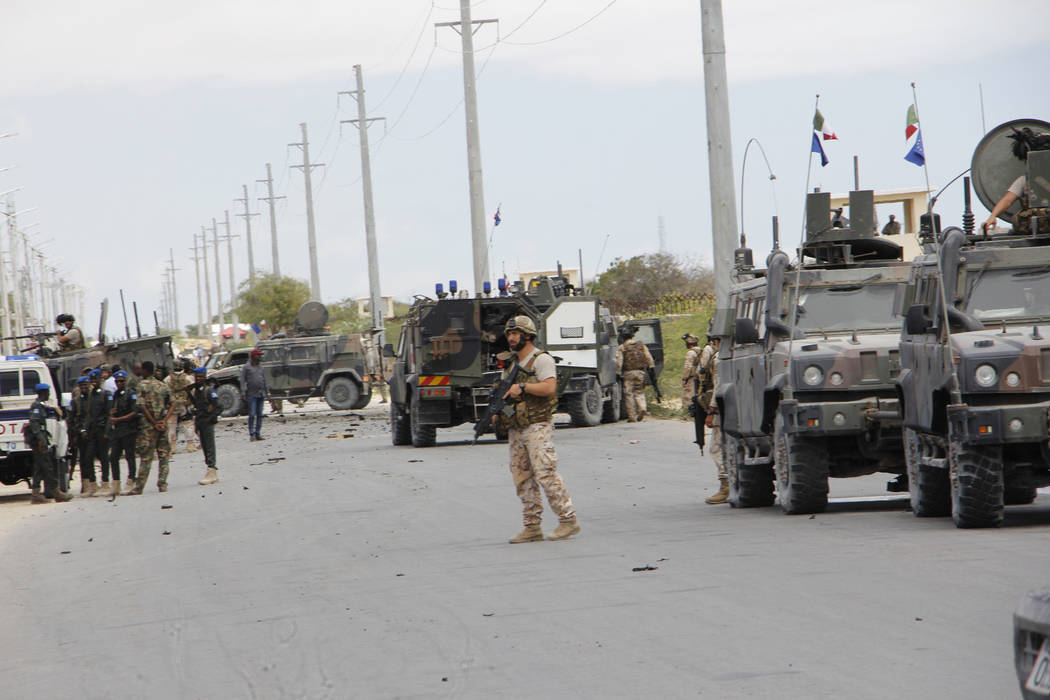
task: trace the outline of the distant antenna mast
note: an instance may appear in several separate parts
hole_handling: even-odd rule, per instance
[[[659,252],[664,255],[667,251],[666,238],[666,232],[664,218],[663,216],[658,216],[658,230]]]
[[[983,94],[983,85],[979,82],[979,101],[981,117],[982,129],[982,135],[987,133],[987,130],[985,120],[985,116]]]

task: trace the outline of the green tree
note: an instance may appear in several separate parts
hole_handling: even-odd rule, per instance
[[[327,306],[329,313],[329,320],[328,324],[333,333],[341,334],[348,333],[358,333],[369,329],[371,325],[371,319],[358,313],[357,302],[349,297]]]
[[[666,253],[655,253],[633,257],[626,260],[618,258],[613,261],[607,270],[599,276],[594,286],[594,293],[605,301],[615,303],[636,303],[655,302],[671,294],[684,295],[698,295],[713,292],[713,275],[711,270]]]
[[[296,313],[302,304],[310,299],[310,289],[308,284],[304,281],[293,278],[271,274],[257,274],[252,285],[247,279],[240,284],[238,296],[241,303],[233,310],[238,316],[241,322],[256,323],[265,320],[271,331],[292,328]]]

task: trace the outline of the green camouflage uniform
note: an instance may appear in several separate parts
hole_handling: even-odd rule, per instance
[[[136,452],[139,458],[137,484],[140,489],[144,489],[148,480],[154,455],[159,459],[158,487],[166,486],[169,471],[170,447],[165,429],[157,430],[147,417],[144,408],[148,408],[150,415],[157,421],[163,421],[171,404],[171,396],[167,387],[161,382],[153,377],[148,377],[140,380],[137,385],[137,410],[142,415],[136,445]]]

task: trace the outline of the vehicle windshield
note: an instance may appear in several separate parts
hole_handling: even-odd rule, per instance
[[[796,323],[797,327],[803,331],[871,329],[900,327],[901,320],[894,307],[896,286],[891,284],[875,284],[863,285],[858,283],[823,287],[804,288],[800,291],[799,312]]]
[[[1050,317],[1050,267],[1043,265],[1024,269],[1004,269],[977,271],[968,275],[966,287],[967,311],[979,319],[990,321],[1029,317]]]

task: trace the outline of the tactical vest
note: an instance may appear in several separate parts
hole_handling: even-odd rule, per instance
[[[623,355],[623,371],[642,370],[648,368],[648,363],[645,352],[646,348],[641,342],[637,341],[624,343],[622,351]]]
[[[702,367],[701,378],[701,383],[698,401],[702,408],[706,410],[710,405],[711,400],[714,390],[714,380],[715,364],[717,355],[712,345],[712,351],[707,363]]]
[[[1043,235],[1050,234],[1050,208],[1041,207],[1037,208],[1029,208],[1025,207],[1014,216],[1013,228],[1015,232],[1025,234],[1031,234],[1033,230],[1033,221],[1037,222],[1038,232]]]
[[[541,397],[530,394],[523,394],[522,399],[514,405],[514,413],[510,420],[510,427],[521,430],[529,425],[551,421],[559,400],[556,394],[549,397]],[[523,367],[519,367],[515,380],[516,382],[535,383],[539,382],[532,368],[540,355],[547,354],[545,350],[534,354]]]

